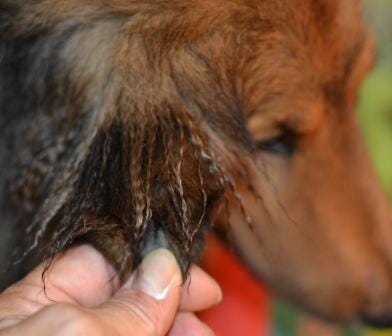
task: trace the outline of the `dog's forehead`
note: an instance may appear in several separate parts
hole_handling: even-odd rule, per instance
[[[349,96],[348,91],[354,77],[361,77],[356,72],[365,72],[369,67],[363,63],[372,58],[364,54],[372,54],[372,47],[367,30],[363,23],[360,4],[355,0],[342,1],[338,0],[290,0],[285,3],[290,6],[279,12],[270,11],[275,27],[266,33],[260,33],[261,37],[254,47],[257,54],[253,59],[252,67],[248,65],[249,71],[244,71],[247,112],[254,129],[271,128],[271,124],[280,124],[290,119],[297,124],[294,128],[312,129],[321,118],[324,109],[323,104],[329,100],[341,100],[338,104]]]

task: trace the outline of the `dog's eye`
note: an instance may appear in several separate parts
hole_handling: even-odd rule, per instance
[[[260,150],[267,151],[274,154],[284,155],[291,156],[295,152],[296,148],[296,136],[291,130],[284,129],[280,134],[272,138],[256,141],[256,147]]]

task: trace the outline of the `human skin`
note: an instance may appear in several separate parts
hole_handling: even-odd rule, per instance
[[[45,277],[45,293],[43,289],[42,274],[45,266],[41,265],[22,280],[5,290],[0,296],[0,336],[49,335],[67,336],[74,335],[119,335],[157,336],[166,335],[189,335],[196,336],[213,335],[212,331],[195,316],[194,312],[205,309],[219,302],[222,295],[218,285],[209,275],[196,266],[192,266],[188,279],[183,283],[179,267],[174,257],[168,250],[160,249],[148,254],[139,267],[123,285],[119,286],[119,280],[110,264],[91,246],[83,244],[57,256]]]

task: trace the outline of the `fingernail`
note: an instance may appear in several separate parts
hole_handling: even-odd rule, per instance
[[[124,286],[126,288],[139,290],[151,296],[157,300],[165,300],[175,286],[181,286],[181,271],[173,254],[166,249],[158,249],[148,254],[143,260],[134,274]]]

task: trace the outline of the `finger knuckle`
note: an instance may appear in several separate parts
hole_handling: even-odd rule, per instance
[[[159,315],[160,307],[152,299],[150,303],[145,297],[141,297],[134,295],[131,300],[127,301],[123,300],[123,301],[112,302],[119,308],[124,311],[133,316],[134,323],[138,324],[137,329],[140,330],[143,336],[160,336],[161,334],[159,324]]]
[[[54,304],[48,309],[50,314],[52,314],[57,318],[59,322],[59,326],[58,335],[69,335],[92,336],[103,336],[103,331],[100,325],[100,321],[91,313],[87,310],[70,304]]]

